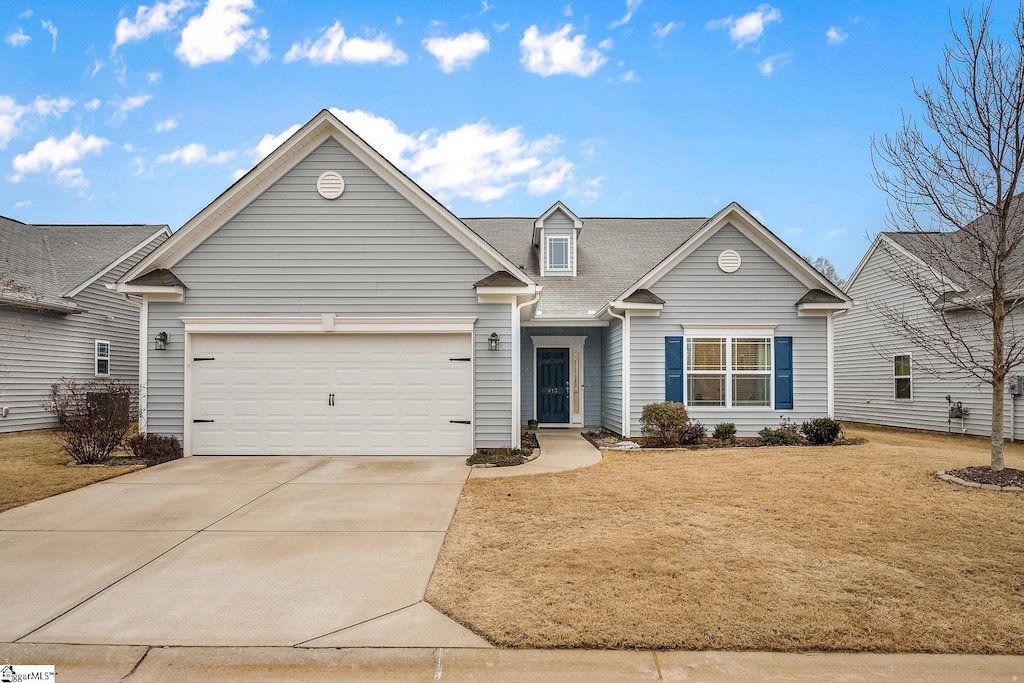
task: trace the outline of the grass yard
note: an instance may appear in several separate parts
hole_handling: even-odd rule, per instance
[[[610,452],[594,467],[549,475],[468,481],[426,594],[430,604],[497,644],[512,647],[880,651],[905,652],[1024,653],[1024,494],[983,491],[936,481],[934,471],[988,462],[986,440],[858,427],[847,428],[848,435],[868,437],[868,444],[855,446],[626,453]],[[1007,445],[1006,466],[1024,469],[1024,445]]]
[[[52,438],[53,430],[30,431],[0,434],[0,511],[5,510],[117,476],[141,468],[141,466],[115,467],[68,467],[69,458]]]

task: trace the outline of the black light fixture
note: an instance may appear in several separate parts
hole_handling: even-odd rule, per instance
[[[489,343],[489,347],[491,351],[497,351],[498,349],[500,338],[496,332],[492,332],[488,339]]]
[[[160,331],[155,337],[155,350],[166,350],[168,341],[168,334],[164,331]]]

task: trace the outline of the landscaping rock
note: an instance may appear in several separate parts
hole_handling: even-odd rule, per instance
[[[616,443],[613,448],[615,450],[623,450],[621,451],[633,450],[642,448],[641,445],[633,441],[624,440]]]

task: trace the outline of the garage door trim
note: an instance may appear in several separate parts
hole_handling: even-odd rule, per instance
[[[191,427],[193,418],[191,369],[194,363],[192,352],[192,335],[197,334],[330,334],[334,335],[355,334],[441,334],[464,333],[470,334],[474,332],[475,317],[344,317],[331,314],[324,314],[317,316],[293,317],[180,317],[185,327],[184,351],[183,422],[184,441],[183,446],[184,456],[193,455],[192,432]],[[470,403],[475,414],[475,381],[470,379]],[[470,347],[474,356],[475,344],[471,342]]]

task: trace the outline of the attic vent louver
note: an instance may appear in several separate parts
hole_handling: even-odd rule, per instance
[[[318,179],[316,185],[318,193],[327,200],[335,199],[341,196],[345,188],[345,182],[341,175],[334,171],[328,171],[321,174]]]
[[[726,273],[732,273],[738,270],[741,264],[741,257],[737,252],[731,249],[727,249],[720,253],[718,257],[718,265],[721,270]]]

